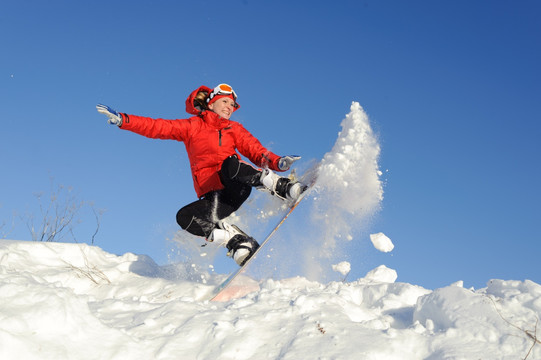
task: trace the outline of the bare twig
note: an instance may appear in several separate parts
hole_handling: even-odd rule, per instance
[[[37,217],[33,214],[28,214],[22,218],[31,234],[32,240],[49,242],[56,241],[60,241],[67,236],[71,236],[73,241],[77,242],[76,238],[73,231],[74,226],[80,221],[78,217],[81,209],[86,205],[90,206],[95,217],[96,221],[96,229],[91,238],[91,242],[93,245],[100,226],[99,218],[104,211],[97,212],[94,208],[92,204],[82,201],[76,199],[71,188],[67,188],[61,185],[55,188],[51,185],[51,194],[48,202],[45,204],[43,193],[39,193],[35,194],[39,204],[39,213]]]
[[[78,267],[66,261],[63,261],[68,267],[76,272],[80,276],[85,277],[97,285],[100,285],[104,283],[111,284],[111,282],[105,274],[99,269],[95,265],[91,265],[85,253],[81,247],[80,249],[84,262],[84,267]]]
[[[525,330],[525,332],[529,338],[530,337],[533,341],[532,345],[530,348],[525,358],[526,360],[537,343],[541,343],[538,339],[536,333],[537,335],[537,327],[539,320],[537,318],[534,332],[532,335],[528,330]]]
[[[92,210],[96,220],[96,229],[94,233],[91,238],[91,244],[94,245],[94,241],[97,234],[100,228],[100,216],[102,215],[103,211],[102,209],[99,213],[100,214],[98,214],[93,206],[92,205]]]
[[[34,215],[28,215],[25,222],[29,230],[34,241],[44,241],[48,242],[61,240],[66,233],[70,233],[75,217],[84,204],[84,202],[76,200],[71,188],[66,189],[60,185],[57,190],[52,190],[49,202],[45,208],[42,199],[44,193],[39,193],[35,195],[39,202],[40,216],[40,222],[36,225]]]
[[[541,344],[541,342],[537,337],[537,328],[539,320],[539,319],[536,314],[536,322],[535,327],[533,333],[531,331],[522,329],[522,328],[512,323],[502,315],[502,314],[498,308],[496,302],[490,296],[486,295],[485,295],[492,303],[496,311],[502,320],[512,327],[526,334],[526,336],[532,340],[533,340],[532,346],[530,348],[524,359],[525,360],[528,358],[532,351],[534,347],[537,343]]]
[[[343,279],[342,278],[342,283],[345,283],[347,278],[351,271],[348,271],[345,275]]]
[[[16,227],[16,220],[17,216],[14,212],[10,220],[5,220],[0,223],[0,239],[7,239],[14,230]]]

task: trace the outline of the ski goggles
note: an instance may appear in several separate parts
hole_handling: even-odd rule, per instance
[[[207,99],[207,103],[209,103],[215,96],[220,95],[233,95],[233,97],[236,103],[237,96],[231,86],[222,83],[215,87],[209,95]]]

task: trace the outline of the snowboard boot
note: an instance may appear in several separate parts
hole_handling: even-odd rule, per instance
[[[238,234],[247,235],[235,225],[230,224],[224,221],[218,221],[215,225],[215,227],[207,238],[206,240],[209,242],[216,242],[221,245],[225,246],[231,238]]]
[[[303,192],[309,187],[297,181],[293,181],[286,177],[282,177],[278,175],[272,171],[268,169],[264,169],[262,172],[260,181],[263,186],[266,190],[270,191],[272,195],[276,195],[282,199],[287,200],[294,202],[298,199]]]
[[[246,235],[238,234],[230,239],[226,246],[229,251],[227,256],[232,256],[235,261],[238,265],[243,266],[246,262],[255,252],[259,247],[259,245],[255,239]]]
[[[207,239],[210,242],[217,242],[221,245],[227,247],[228,251],[227,255],[232,257],[238,265],[242,266],[253,254],[259,246],[256,240],[246,234],[235,225],[229,224],[224,221],[219,221]]]

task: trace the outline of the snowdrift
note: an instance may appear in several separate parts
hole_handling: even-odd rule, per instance
[[[225,277],[214,273],[207,284],[185,280],[184,264],[160,267],[149,257],[129,253],[119,256],[82,244],[42,243],[2,240],[0,247],[0,359],[310,359],[541,359],[541,344],[536,343],[536,329],[541,310],[541,286],[530,281],[491,280],[483,290],[464,289],[460,282],[433,291],[409,284],[395,282],[397,272],[382,265],[356,281],[321,283],[298,277],[278,281],[264,280],[258,290],[238,299],[220,303],[205,301],[212,287]]]

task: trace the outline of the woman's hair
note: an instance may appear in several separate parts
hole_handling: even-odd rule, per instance
[[[203,91],[198,92],[198,93],[194,99],[194,104],[196,108],[200,108],[201,112],[202,110],[206,110],[208,109],[206,100],[208,96],[208,92],[204,91]]]

